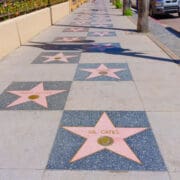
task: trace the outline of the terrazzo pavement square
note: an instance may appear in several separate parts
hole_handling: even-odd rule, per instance
[[[19,112],[15,111],[0,111],[0,119],[1,129],[0,134],[1,138],[0,145],[0,170],[21,170],[25,171],[39,169],[43,170],[46,166],[48,159],[49,153],[52,147],[54,138],[55,138],[59,122],[59,117],[60,119],[63,111],[30,111],[32,112],[24,111]],[[25,176],[22,180],[26,180]],[[8,179],[0,179],[3,180],[10,180]],[[32,180],[33,176],[32,175],[31,180]],[[9,175],[11,174],[9,171]],[[23,175],[23,173],[20,174]]]
[[[120,110],[130,110],[128,109],[135,110],[142,110],[144,109],[140,98],[135,85],[132,81],[121,81],[121,83],[120,83],[116,81],[74,81],[72,84],[70,93],[69,93],[65,107],[65,110]]]
[[[74,78],[75,81],[132,81],[132,77],[128,67],[128,64],[126,63],[122,63],[118,64],[116,63],[112,64],[108,63],[110,64],[79,64],[77,69],[76,74]],[[110,74],[107,73],[108,71],[101,69],[103,70],[98,69],[100,70],[96,69],[102,66],[106,66],[103,68],[109,68],[110,71],[117,70],[117,72]],[[106,73],[104,74],[97,74],[96,70],[97,71],[103,71]],[[95,74],[94,76],[90,77],[90,75],[92,75]],[[92,72],[93,70],[94,72],[94,73]],[[91,78],[88,78],[89,77]]]
[[[170,180],[167,172],[159,172],[155,171],[151,172],[143,171],[128,171],[128,173],[125,171],[118,171],[116,174],[115,171],[95,171],[91,170],[91,171],[86,170],[80,171],[74,170],[68,171],[70,170],[46,170],[43,176],[43,180],[51,180],[60,179],[64,180],[64,178],[65,176],[65,180],[72,180],[72,176],[74,180],[90,180],[94,179],[99,180],[117,180],[121,179],[126,180],[140,180],[138,179],[145,180],[161,180],[159,179],[166,180]],[[179,180],[177,179],[171,179],[174,180]]]
[[[62,31],[65,32],[88,32],[89,30],[89,28],[85,28],[81,27],[83,28],[79,27],[81,28],[75,27],[71,27],[73,28],[66,28]]]
[[[106,18],[100,17],[102,18],[92,18],[91,22],[92,20],[92,23],[105,23],[109,24],[112,23],[111,19],[110,18]]]
[[[100,53],[82,53],[81,56],[79,63],[94,63],[92,64],[97,63],[126,63],[126,58],[123,57],[119,55],[110,54],[102,53],[98,54]]]
[[[103,24],[99,23],[91,23],[92,28],[93,27],[104,28],[112,28],[113,26],[113,24],[101,23]]]
[[[92,22],[90,21],[87,22],[87,21],[82,22],[82,19],[81,21],[77,22],[79,21],[74,21],[69,24],[69,25],[73,26],[77,26],[81,27],[84,26],[82,27],[90,26],[88,25]]]
[[[71,82],[54,82],[49,82],[14,82],[9,85],[0,96],[0,110],[61,110],[63,109],[66,102],[67,96],[70,88]],[[37,87],[42,84],[43,84],[43,86],[44,90],[41,89],[37,90],[31,90],[36,87]],[[32,97],[32,100],[29,96],[37,96],[37,100],[39,99],[40,100],[36,102],[36,98]],[[47,92],[42,92],[47,90],[52,91],[49,95]],[[55,92],[53,95],[53,91],[59,91],[57,93]],[[22,93],[17,94],[18,91]],[[14,104],[13,105],[14,102],[18,102]],[[46,106],[45,108],[46,104],[47,102],[47,108]],[[24,97],[27,96],[28,94],[28,97]],[[27,92],[30,91],[29,93]]]
[[[118,43],[94,43],[92,44],[84,45],[83,48],[85,52],[103,52],[112,54],[115,53],[119,52],[121,48],[120,49],[120,44]]]
[[[80,54],[81,54],[80,52],[72,51],[59,51],[57,52],[43,52],[35,59],[34,60],[32,63],[33,64],[57,64],[66,63],[70,63],[75,64],[73,63],[78,63],[80,59]]]
[[[75,36],[71,37],[67,36],[68,37],[56,37],[53,42],[54,43],[84,43],[82,42],[86,40],[86,37],[79,37]]]
[[[92,37],[90,36],[97,37],[109,37],[116,36],[116,33],[111,31],[107,32],[109,31],[100,31],[102,32],[98,31],[96,32],[89,32],[87,36],[88,36]]]
[[[136,81],[136,85],[140,95],[141,95],[142,101],[142,102],[144,105],[145,110],[147,111],[172,112],[180,111],[180,94],[176,92],[180,92],[180,84],[175,81],[149,81],[151,82],[143,81]]]
[[[131,72],[133,75],[135,81],[172,81],[178,81],[180,76],[180,70],[178,66],[174,63],[163,63],[165,64],[160,63],[156,63],[156,65],[153,63],[129,63],[129,65]]]
[[[70,162],[71,159],[82,146],[86,140],[78,135],[66,130],[62,127],[94,127],[97,123],[103,112],[101,111],[65,111],[61,120],[61,123],[57,133],[53,148],[47,165],[47,169],[69,169],[86,170],[140,170],[161,171],[165,171],[166,167],[164,163],[155,140],[146,115],[145,112],[125,111],[110,111],[106,112],[106,113],[112,122],[115,127],[126,127],[134,128],[143,127],[148,128],[147,130],[127,138],[125,141],[141,161],[141,164],[138,163],[114,153],[106,149],[96,152],[80,159],[76,161]],[[96,144],[96,142],[93,143]]]
[[[179,155],[180,147],[180,138],[179,140],[180,133],[179,128],[180,130],[179,116],[180,118],[180,112],[148,112],[147,114],[155,135],[157,141],[159,145],[160,149],[165,161],[168,168],[169,172],[179,172],[180,170],[180,165],[179,167],[180,161],[180,153]]]
[[[6,81],[72,81],[77,67],[77,64],[73,63],[75,64],[57,64],[49,64],[47,67],[47,64],[32,64],[29,66],[20,65],[18,66],[4,66],[2,70],[1,72],[0,70],[0,81],[4,81],[6,78]],[[30,64],[32,62],[31,60]]]
[[[0,179],[3,180],[41,180],[41,178],[43,174],[43,170],[29,170],[19,169],[21,170],[17,169],[19,170],[14,169],[10,170],[12,169],[1,169],[0,172]]]

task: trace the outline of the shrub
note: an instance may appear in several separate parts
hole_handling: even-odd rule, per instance
[[[44,8],[51,5],[56,4],[67,1],[68,0],[0,0],[0,21],[1,21],[18,16],[24,14],[29,13],[36,10]]]
[[[124,15],[127,16],[132,16],[133,14],[132,10],[129,8],[125,10]]]
[[[116,0],[115,3],[115,5],[117,9],[121,9],[123,6],[122,2],[120,1],[122,0]]]

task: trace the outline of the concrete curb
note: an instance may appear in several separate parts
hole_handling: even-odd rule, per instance
[[[180,64],[180,58],[166,46],[159,41],[151,32],[147,33],[146,32],[146,36],[150,39],[159,47],[172,59],[173,59],[175,63]],[[136,26],[136,22],[132,17],[128,17],[131,22],[133,22]]]
[[[66,2],[54,5],[53,6],[44,8],[30,13],[16,17],[0,23],[0,60],[6,56],[11,52],[22,45],[27,42],[41,32],[64,17],[70,14],[70,2],[68,1]],[[33,27],[32,29],[32,25],[33,23]]]

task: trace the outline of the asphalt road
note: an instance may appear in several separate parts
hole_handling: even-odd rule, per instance
[[[159,17],[155,17],[154,20],[158,21],[160,24],[164,26],[171,31],[177,31],[175,32],[180,33],[180,16],[179,18],[177,13],[174,14],[160,15],[157,16]]]

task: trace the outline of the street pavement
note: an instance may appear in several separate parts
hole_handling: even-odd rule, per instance
[[[85,4],[70,15],[41,33],[29,42],[17,49],[6,57],[0,62],[0,138],[0,180],[103,180],[161,180],[180,180],[180,92],[180,67],[144,34],[136,33],[136,27],[127,17],[123,17],[121,11],[114,8],[107,0],[98,0],[94,3]]]
[[[156,17],[155,19],[159,21],[163,25],[166,27],[170,28],[171,30],[176,32],[179,33],[180,33],[180,17],[176,14],[178,13],[174,13],[172,14],[168,14]]]

